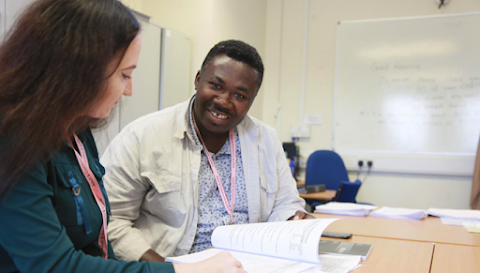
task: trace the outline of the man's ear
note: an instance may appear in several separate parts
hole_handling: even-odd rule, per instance
[[[200,78],[200,70],[199,70],[196,75],[194,81],[195,90],[197,90],[197,88]]]

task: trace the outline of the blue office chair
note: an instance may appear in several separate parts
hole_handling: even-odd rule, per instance
[[[307,163],[305,185],[308,186],[321,184],[325,184],[326,189],[335,190],[337,191],[336,195],[333,200],[339,202],[356,202],[356,196],[361,185],[361,181],[357,180],[354,182],[349,182],[348,173],[341,157],[336,152],[328,150],[319,150],[311,154]],[[315,206],[326,203],[315,200],[306,199],[306,202],[312,206],[312,211]]]
[[[349,181],[348,174],[342,159],[336,152],[328,150],[319,150],[311,154],[307,162],[305,184],[307,186],[322,184],[325,184],[326,188],[332,190],[337,190],[340,185],[341,181]]]
[[[339,187],[337,190],[336,195],[333,200],[333,201],[338,202],[347,202],[356,203],[356,196],[361,185],[361,181],[359,180],[354,181],[356,182],[342,181],[341,182]]]

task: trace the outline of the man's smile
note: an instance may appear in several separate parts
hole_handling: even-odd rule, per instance
[[[214,105],[210,105],[212,106],[207,107],[207,111],[209,111],[212,115],[214,117],[218,119],[225,120],[229,119],[230,117],[226,112],[218,109],[219,108]]]

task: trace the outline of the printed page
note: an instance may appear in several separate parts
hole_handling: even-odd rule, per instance
[[[303,271],[313,267],[318,266],[318,264],[300,262],[264,256],[233,251],[229,251],[232,255],[234,257],[241,262],[244,269],[249,273],[295,273]],[[177,257],[170,258],[166,258],[166,262],[185,263],[194,263],[202,261],[215,255],[224,250],[216,249],[209,249],[204,251]]]
[[[318,248],[321,235],[325,228],[337,219],[314,219],[310,220],[305,220],[278,222],[260,223],[216,227],[212,235],[212,244],[215,248],[231,250],[274,257],[306,262],[319,263]]]

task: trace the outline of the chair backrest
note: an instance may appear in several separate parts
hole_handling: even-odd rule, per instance
[[[337,190],[336,195],[333,200],[333,201],[338,202],[347,202],[356,203],[356,196],[361,185],[361,181],[359,180],[354,181],[356,182],[342,181],[338,189]]]
[[[339,186],[341,181],[349,181],[348,174],[342,159],[336,152],[328,150],[319,150],[311,154],[307,162],[305,184],[306,186],[311,185],[325,184],[327,189],[333,190],[337,190]]]

